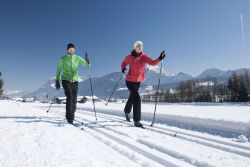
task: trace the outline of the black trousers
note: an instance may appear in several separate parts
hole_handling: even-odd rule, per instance
[[[62,83],[66,97],[67,97],[66,100],[66,118],[69,123],[73,123],[73,122],[75,115],[77,99],[78,86],[78,82],[71,82],[66,80],[62,80]]]
[[[124,111],[127,113],[130,113],[132,108],[133,105],[133,120],[136,121],[140,121],[141,119],[141,99],[138,91],[140,87],[140,82],[132,82],[126,81],[126,85],[130,92],[130,94],[126,104],[125,107]]]

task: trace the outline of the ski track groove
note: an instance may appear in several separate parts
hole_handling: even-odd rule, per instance
[[[136,139],[135,141],[142,144],[147,146],[151,148],[152,149],[158,150],[158,151],[171,156],[177,159],[180,159],[186,161],[186,162],[199,167],[213,167],[209,164],[201,161],[197,161],[197,159],[194,163],[193,159],[192,159],[187,156],[183,155],[179,153],[174,153],[166,149],[159,147],[161,146],[155,145],[153,144],[143,140],[144,139]],[[130,136],[127,136],[127,134],[111,128],[106,127],[102,125],[98,125],[100,126],[114,132],[115,133],[131,138],[132,139]],[[88,120],[84,118],[82,118],[80,119],[90,123],[94,123],[96,122],[91,122]],[[119,121],[118,123],[120,123]],[[131,127],[133,127],[132,125]],[[143,128],[142,130],[144,130]]]
[[[186,132],[175,130],[170,129],[165,127],[153,126],[156,127],[159,129],[165,130],[167,131],[174,132],[172,133],[178,132],[178,134],[181,134],[189,136],[198,138],[211,141],[226,145],[238,148],[241,148],[246,150],[250,150],[250,147],[248,146],[241,145],[234,143],[230,142],[222,141],[219,140],[214,138],[210,138],[194,134],[193,134]],[[110,117],[111,119],[111,117],[122,120],[120,116],[115,116],[103,113],[97,113],[99,114],[107,116],[105,117]],[[80,108],[80,112],[82,110],[83,111],[92,112],[92,110],[83,108],[81,109]]]
[[[119,146],[121,146],[120,144],[115,141],[110,140],[109,138],[97,132],[90,128],[88,128],[88,130],[85,128],[80,128],[81,126],[74,126],[77,128],[82,131],[86,132],[87,133],[98,140],[99,141],[104,144],[108,147],[119,153],[121,155],[130,160],[134,163],[138,165],[142,165],[148,167],[149,167],[150,162],[143,160],[143,162],[138,162],[138,160],[139,160],[145,157],[143,157],[141,158],[141,155],[138,155],[138,153],[132,155],[127,151],[125,149],[120,149]],[[63,114],[58,111],[56,111],[57,115],[64,116]],[[81,122],[80,120],[76,121],[80,124],[81,124]],[[157,166],[162,165],[158,164],[160,163],[154,162],[157,163]],[[125,148],[126,147],[122,145],[123,148]],[[55,111],[54,109],[53,111]],[[83,126],[85,125],[81,125]]]
[[[156,127],[145,126],[147,130],[151,130],[158,133],[163,134],[170,136],[173,136],[176,132],[177,134],[177,136],[176,137],[183,140],[201,144],[202,145],[206,145],[204,146],[210,147],[221,150],[227,152],[233,153],[238,155],[250,158],[250,148],[246,147],[248,146],[238,145],[233,143],[225,142],[214,139],[204,137],[193,134],[188,134],[190,133],[180,131],[176,131],[169,129],[156,126]],[[107,114],[99,113],[98,112],[98,116],[102,118],[115,121],[115,120],[119,122],[118,120],[123,121],[125,125],[126,124],[131,125],[131,123],[129,123],[117,116],[112,116]],[[93,115],[85,112],[85,113],[80,112],[80,114],[84,114]],[[87,110],[83,110],[81,111],[85,111]]]
[[[98,124],[99,127],[106,129],[107,130],[101,130],[97,128],[94,126],[86,126],[86,123],[79,127],[85,127],[81,130],[83,130],[90,134],[96,138],[100,141],[100,137],[98,137],[91,132],[88,131],[84,128],[87,128],[92,131],[97,132],[98,132],[98,135],[102,135],[113,141],[117,142],[119,144],[129,148],[129,149],[142,155],[155,162],[164,166],[179,167],[180,164],[176,164],[168,160],[164,157],[168,156],[168,159],[178,160],[182,165],[186,167],[191,166],[197,166],[197,165],[192,163],[192,161],[185,161],[185,159],[180,159],[175,156],[170,155],[165,152],[154,150],[154,152],[159,152],[157,153],[161,155],[161,157],[157,156],[152,153],[148,152],[152,151],[152,147],[134,140],[133,140],[125,134],[116,131],[110,128],[108,128],[102,125]],[[94,121],[90,121],[86,119],[84,119],[80,117],[75,117],[75,120],[80,123],[84,120],[92,125],[94,125],[97,123]],[[110,130],[114,133],[121,135],[129,140],[131,141],[129,142],[128,142],[120,137],[115,136],[111,134],[110,135]],[[55,111],[62,116],[65,116],[61,112],[57,110],[52,110]],[[141,145],[140,147],[139,147],[134,144],[130,144],[134,142]],[[141,147],[145,147],[142,150]],[[118,151],[118,153],[120,153],[121,154],[122,153]],[[125,155],[128,159],[129,157]]]
[[[172,150],[167,150],[169,149],[160,146],[151,142],[146,141],[142,139],[136,139],[135,141],[142,144],[146,145],[152,149],[154,149],[161,152],[165,154],[167,154],[177,159],[180,159],[186,162],[196,166],[203,167],[212,167],[211,164],[202,161],[196,160],[188,156],[177,152],[173,152]],[[107,126],[98,124],[100,127],[108,129],[109,131],[113,131],[115,133],[120,134],[122,135],[130,138],[133,139],[125,133],[121,132],[120,131],[115,129],[109,128]],[[88,121],[90,120],[85,118],[80,117],[81,119],[82,120],[90,123],[92,124],[97,122],[92,121]],[[123,124],[124,121],[117,121],[117,123],[119,123]],[[128,125],[130,124],[129,128],[130,127],[133,127],[129,122]],[[144,130],[143,128],[142,130]],[[172,135],[171,136],[172,138]]]

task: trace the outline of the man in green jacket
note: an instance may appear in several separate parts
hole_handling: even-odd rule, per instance
[[[89,69],[90,65],[88,57],[84,57],[86,58],[84,59],[79,56],[75,54],[75,48],[74,44],[71,43],[67,45],[67,54],[60,58],[57,68],[56,77],[56,81],[55,86],[56,84],[56,89],[59,90],[61,86],[60,85],[60,78],[61,76],[62,84],[66,97],[67,97],[66,102],[66,118],[68,122],[68,123],[73,124],[76,108],[77,99],[78,85],[78,71],[79,65],[81,65]],[[62,70],[63,72],[62,77],[61,74]]]

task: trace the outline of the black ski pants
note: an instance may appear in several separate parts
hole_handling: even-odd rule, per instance
[[[129,97],[125,106],[124,112],[128,113],[132,112],[131,111],[133,105],[133,120],[136,121],[140,121],[141,119],[141,99],[138,91],[140,87],[140,82],[132,82],[126,81],[126,85],[130,92],[130,93]]]
[[[73,123],[73,122],[75,115],[77,100],[78,84],[78,82],[73,82],[65,80],[62,80],[62,83],[66,97],[66,118],[69,123]]]

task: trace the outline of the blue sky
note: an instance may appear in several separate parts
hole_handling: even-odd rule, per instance
[[[126,55],[130,53],[135,40],[142,40],[144,43],[144,51],[150,56],[154,58],[158,57],[161,50],[166,48],[168,56],[164,64],[164,68],[169,72],[175,74],[179,72],[184,72],[195,76],[207,68],[218,68],[223,70],[243,68],[250,68],[250,53],[250,0],[242,0],[168,0],[108,0],[104,1],[100,0],[75,0],[71,1],[61,0],[45,0],[41,1],[37,0],[1,0],[0,11],[0,71],[2,71],[5,82],[5,89],[14,89],[31,91],[36,89],[55,74],[58,59],[65,54],[67,43],[72,42],[76,45],[76,52],[83,56],[85,51],[88,51],[92,64],[91,72],[92,76],[101,76],[110,72],[119,71],[121,62]],[[241,12],[243,16],[245,34],[245,43],[243,44],[241,21]],[[88,74],[88,71],[81,68],[78,73],[81,75]]]

